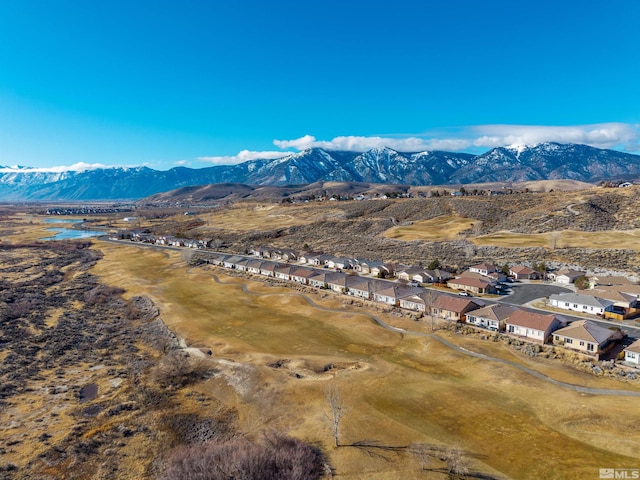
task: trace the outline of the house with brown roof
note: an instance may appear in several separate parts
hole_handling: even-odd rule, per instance
[[[640,339],[634,342],[630,345],[624,349],[625,357],[625,362],[631,363],[633,364],[640,365]]]
[[[522,265],[515,265],[512,267],[510,267],[509,272],[512,277],[517,280],[534,280],[540,278],[540,274],[536,271],[529,267]]]
[[[308,268],[301,267],[297,268],[290,273],[290,279],[295,282],[305,285],[309,285],[309,278],[316,274],[316,270]]]
[[[505,331],[506,321],[518,308],[514,306],[503,304],[493,304],[482,308],[468,312],[466,316],[466,323],[476,326],[494,331]]]
[[[623,338],[623,332],[619,329],[612,330],[601,326],[589,320],[574,321],[566,327],[556,330],[553,334],[553,344],[560,345],[584,353],[592,355],[598,355],[606,351],[613,346],[615,342]]]
[[[466,317],[466,313],[484,306],[484,302],[476,299],[473,300],[462,297],[458,297],[450,295],[441,294],[434,301],[431,313],[434,317],[456,322],[464,322]]]
[[[566,319],[560,315],[554,314],[540,314],[519,309],[515,312],[506,320],[506,333],[511,336],[522,340],[540,344],[546,343],[554,331],[565,326],[568,323]]]
[[[261,274],[265,276],[274,277],[275,275],[275,270],[279,264],[275,262],[269,261],[263,261],[260,267],[260,274]]]
[[[619,286],[624,285],[626,286],[634,284],[627,277],[621,276],[613,276],[595,275],[591,275],[589,279],[590,288],[594,288],[598,286]]]
[[[289,265],[279,264],[274,268],[274,274],[275,278],[288,281],[291,280],[291,272],[298,269]]]
[[[454,279],[448,280],[447,285],[448,287],[455,290],[467,291],[476,294],[480,294],[495,293],[495,283],[487,277],[476,273],[467,272]]]
[[[611,286],[599,286],[595,288],[579,292],[593,295],[603,299],[611,300],[615,303],[611,309],[603,313],[603,318],[619,320],[636,317],[640,314],[640,286],[636,285],[616,285]]]
[[[261,266],[263,262],[262,260],[254,259],[249,259],[247,262],[247,271],[250,273],[256,274],[260,274]]]
[[[248,269],[248,264],[251,260],[249,258],[243,257],[241,259],[235,262],[234,268],[239,271],[247,271]]]

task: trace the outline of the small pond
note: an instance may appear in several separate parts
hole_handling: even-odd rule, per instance
[[[48,228],[49,231],[56,232],[53,236],[47,237],[42,238],[42,240],[67,240],[80,239],[103,235],[106,233],[102,231],[88,230],[79,230],[63,228],[55,227],[57,228]]]

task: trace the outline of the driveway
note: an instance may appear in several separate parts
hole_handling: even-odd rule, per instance
[[[567,288],[554,285],[544,284],[515,283],[511,284],[508,284],[513,293],[509,295],[501,297],[498,301],[502,303],[506,303],[516,305],[522,305],[539,298],[547,297],[553,294],[571,292],[574,290]]]

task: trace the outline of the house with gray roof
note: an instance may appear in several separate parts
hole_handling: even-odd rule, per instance
[[[605,299],[591,295],[576,293],[562,293],[549,295],[549,305],[557,308],[591,314],[601,315],[606,311],[612,311],[615,304],[614,301]]]

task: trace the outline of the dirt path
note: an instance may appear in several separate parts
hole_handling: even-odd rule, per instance
[[[453,350],[465,355],[510,366],[546,382],[581,393],[596,395],[621,396],[640,397],[640,392],[612,389],[595,388],[572,384],[556,380],[550,377],[532,369],[511,361],[471,351],[462,347],[457,346],[437,335],[403,329],[389,325],[377,316],[367,312],[357,312],[358,314],[363,315],[371,319],[380,326],[390,331],[403,335],[419,336],[433,339],[452,349]],[[263,296],[296,296],[302,298],[312,307],[323,311],[335,313],[345,313],[344,310],[325,307],[317,304],[307,295],[300,293],[262,293],[250,291],[245,283],[225,282],[221,281],[216,274],[210,273],[214,281],[219,284],[240,286],[243,292],[250,295]],[[188,269],[186,273],[192,273]]]

